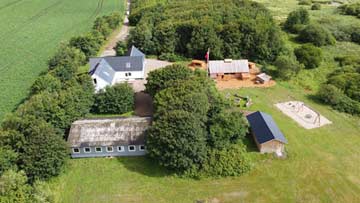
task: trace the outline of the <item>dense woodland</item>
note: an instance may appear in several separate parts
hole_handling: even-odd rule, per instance
[[[191,0],[175,1],[177,0],[161,1],[146,1],[136,0],[132,2],[132,11],[130,17],[131,24],[137,26],[131,31],[130,43],[138,47],[147,54],[160,55],[169,55],[174,54],[194,58],[203,59],[209,47],[211,51],[209,56],[213,59],[233,58],[235,59],[242,58],[247,58],[257,61],[273,61],[281,51],[283,47],[283,43],[281,38],[280,27],[276,25],[269,12],[263,5],[250,1],[225,0],[223,1],[201,0],[195,1]]]
[[[68,148],[66,142],[67,132],[72,122],[87,115],[93,109],[102,109],[98,106],[93,106],[95,98],[100,102],[103,95],[94,98],[94,89],[90,75],[79,72],[79,67],[85,65],[89,56],[95,56],[112,31],[120,25],[122,17],[119,13],[97,18],[94,24],[92,31],[84,35],[72,38],[69,43],[62,44],[57,52],[48,62],[49,70],[36,80],[31,88],[31,93],[28,97],[17,109],[14,113],[5,118],[1,124],[0,133],[0,202],[52,202],[50,193],[44,187],[42,182],[60,173],[68,156]]]

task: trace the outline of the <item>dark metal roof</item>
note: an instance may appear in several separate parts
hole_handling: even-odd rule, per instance
[[[144,56],[123,56],[121,57],[104,57],[104,58],[108,64],[112,67],[113,70],[117,72],[132,71],[142,71],[143,69]]]
[[[287,143],[286,139],[278,127],[273,119],[270,115],[263,112],[257,111],[247,116],[247,119],[249,122],[251,129],[255,136],[259,144],[261,144],[271,140],[277,140],[283,143]]]

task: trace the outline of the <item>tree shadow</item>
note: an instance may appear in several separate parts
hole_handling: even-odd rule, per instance
[[[306,94],[306,98],[314,102],[314,103],[323,105],[325,104],[321,101],[321,97],[320,99],[319,96],[315,94]]]
[[[259,151],[252,135],[253,134],[248,133],[244,139],[243,142],[246,147],[246,150],[249,152],[259,152]]]
[[[161,166],[154,160],[150,158],[147,156],[139,156],[135,157],[120,157],[116,159],[127,169],[127,170],[141,174],[150,177],[163,177],[172,175],[173,173]]]

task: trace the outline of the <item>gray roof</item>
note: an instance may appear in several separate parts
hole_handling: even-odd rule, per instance
[[[258,78],[266,82],[271,80],[272,77],[268,75],[265,73],[260,73],[262,74],[258,74],[257,77]]]
[[[121,57],[104,57],[104,60],[111,66],[113,70],[117,72],[134,71],[142,71],[144,66],[143,67],[144,57],[142,56],[125,56]]]
[[[263,112],[257,111],[257,112],[250,114],[246,116],[249,122],[251,129],[259,144],[261,144],[271,140],[277,140],[283,143],[287,143],[286,139],[278,127],[273,119],[270,115]]]
[[[104,146],[129,145],[141,145],[145,143],[146,130],[148,129],[151,124],[151,117],[131,117],[129,118],[121,118],[87,119],[75,121],[72,125],[69,133],[68,142],[71,147],[81,147]]]
[[[215,73],[249,73],[249,67],[248,60],[212,60],[214,61],[209,61],[209,70],[210,74]]]
[[[129,56],[124,56],[104,57],[99,57],[91,58],[89,59],[90,67],[89,72],[90,74],[94,74],[96,72],[97,64],[99,64],[102,59],[106,61],[111,67],[114,71],[119,72],[126,72],[131,71],[129,72],[136,71],[143,71],[145,59],[145,54],[144,54],[134,46],[133,45],[130,51]]]
[[[130,52],[129,56],[141,56],[145,57],[145,54],[138,49],[134,46],[132,46],[130,50]]]

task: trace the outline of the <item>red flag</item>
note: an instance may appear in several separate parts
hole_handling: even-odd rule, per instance
[[[205,58],[208,62],[209,60],[210,52],[209,48],[205,56]]]

